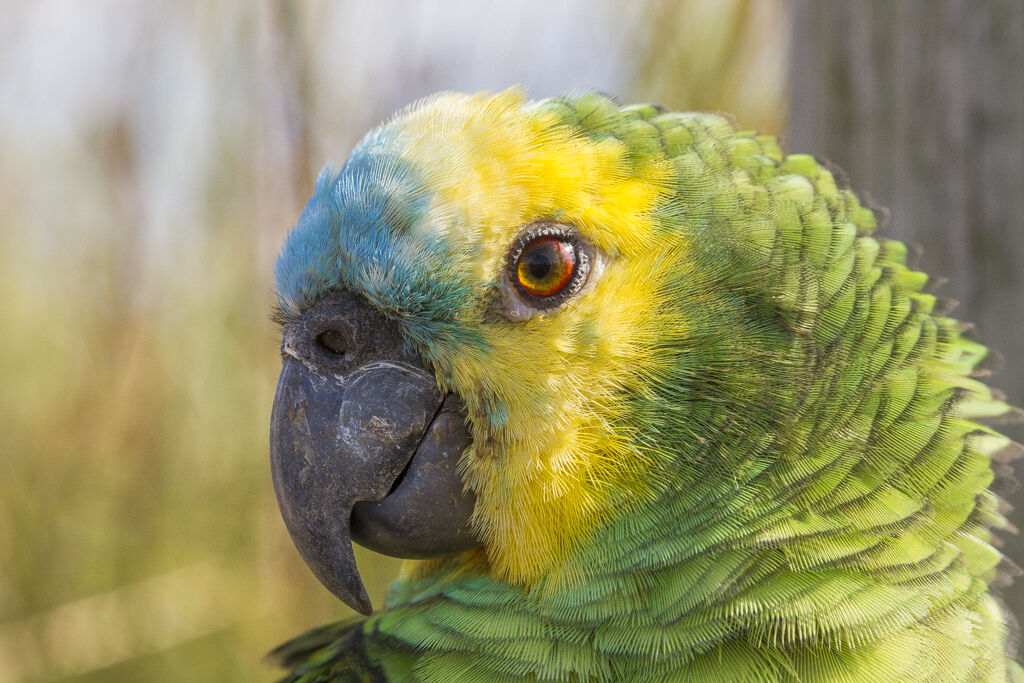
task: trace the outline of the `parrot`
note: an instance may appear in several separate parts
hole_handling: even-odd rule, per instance
[[[1005,504],[989,487],[1016,445],[992,426],[1017,411],[983,381],[988,353],[908,262],[905,244],[875,235],[883,215],[852,191],[839,171],[810,155],[784,153],[776,137],[737,127],[727,115],[630,105],[590,90],[536,101],[515,88],[498,93],[438,93],[409,106],[362,138],[343,165],[324,168],[298,221],[285,238],[274,268],[282,363],[271,416],[270,470],[281,515],[299,553],[324,586],[362,615],[312,630],[270,653],[290,681],[1024,681],[1014,650],[1013,620],[991,589],[1008,573],[993,533],[1008,527]],[[374,612],[353,557],[352,542],[406,560],[382,608]]]

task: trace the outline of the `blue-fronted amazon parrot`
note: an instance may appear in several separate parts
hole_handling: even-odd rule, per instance
[[[907,267],[904,244],[874,236],[877,216],[811,155],[784,155],[773,137],[737,129],[723,116],[626,106],[594,93],[538,101],[513,91],[493,95],[441,94],[419,102],[364,137],[341,168],[326,168],[275,264],[283,363],[271,421],[271,468],[282,515],[300,553],[328,589],[367,616],[320,628],[277,649],[291,681],[1021,681],[1012,653],[1007,614],[989,591],[1001,559],[991,532],[1007,525],[991,485],[994,463],[1012,444],[984,422],[1012,411],[977,377],[987,348],[964,337],[964,325],[942,314],[923,274]],[[373,612],[352,557],[351,540],[408,560],[382,609]]]

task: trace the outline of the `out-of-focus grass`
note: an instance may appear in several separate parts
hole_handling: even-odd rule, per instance
[[[5,325],[0,417],[5,475],[0,480],[0,615],[0,679],[36,679],[118,664],[97,674],[96,680],[261,678],[270,673],[259,657],[284,635],[341,614],[344,610],[326,595],[299,560],[283,531],[270,487],[266,451],[268,415],[277,365],[275,331],[267,318],[271,298],[266,276],[239,246],[241,226],[208,238],[203,250],[186,264],[162,264],[145,296],[122,277],[138,254],[126,249],[121,225],[76,243],[74,252],[56,250],[33,237],[6,230],[0,267]],[[378,601],[389,570],[369,573]]]
[[[615,50],[638,61],[622,65],[620,95],[678,106],[736,109],[740,100],[698,100],[660,89],[668,81],[697,84],[695,67],[672,46],[679,40],[728,64],[720,32],[746,15],[729,13],[712,33],[682,20],[671,2],[600,5],[610,21],[588,16],[569,26],[512,38],[500,16],[491,28],[474,22],[480,6],[465,2],[461,22],[476,31],[456,66],[444,71],[462,34],[425,34],[411,41],[425,15],[407,18],[405,3],[395,2],[390,12],[358,3],[307,8],[267,4],[250,13],[242,3],[155,3],[141,7],[106,1],[84,10],[74,3],[49,0],[14,14],[0,55],[29,40],[15,85],[0,84],[0,104],[15,112],[0,135],[0,379],[0,682],[63,679],[83,681],[266,680],[276,673],[260,659],[269,648],[304,629],[351,613],[319,585],[291,547],[272,494],[267,453],[269,411],[278,366],[278,333],[270,321],[273,255],[288,226],[295,221],[320,163],[343,160],[347,145],[397,105],[442,88],[498,90],[541,74],[560,88],[609,87],[569,68],[555,76],[543,50],[527,49],[571,40],[573,29],[621,31],[580,38],[598,56]],[[398,562],[356,550],[374,604],[380,604]],[[774,125],[781,99],[768,87],[768,103],[754,125]],[[630,47],[638,40],[664,56],[647,62]],[[648,24],[678,23],[678,34],[647,34]],[[519,60],[495,58],[496,35]],[[362,62],[342,50],[364,37]],[[391,58],[389,79],[368,78]],[[407,49],[404,62],[378,42]],[[685,2],[697,11],[713,12],[708,2]],[[459,17],[442,15],[432,26],[448,25]]]
[[[785,74],[789,36],[785,3],[775,0],[692,0],[681,2],[670,0],[650,0],[640,4],[649,15],[636,53],[637,65],[634,90],[670,109],[682,109],[720,111],[732,116],[740,127],[776,134],[782,132],[785,115]]]
[[[5,328],[0,397],[5,476],[0,481],[0,613],[0,680],[36,679],[98,668],[97,680],[262,678],[271,674],[259,657],[283,636],[344,613],[303,567],[283,530],[270,487],[266,451],[268,416],[277,365],[275,330],[266,315],[272,302],[266,276],[239,246],[241,226],[212,237],[188,264],[163,264],[146,278],[154,284],[145,298],[119,276],[138,255],[124,249],[121,225],[76,243],[74,252],[54,251],[33,236],[7,230],[0,265],[3,319],[17,324]],[[367,572],[378,601],[393,566]]]
[[[278,364],[277,331],[269,320],[272,300],[271,266],[276,245],[296,217],[313,174],[302,167],[306,132],[279,109],[296,94],[282,86],[294,63],[283,57],[268,69],[276,45],[289,41],[288,29],[276,14],[259,21],[196,11],[186,19],[168,8],[133,35],[132,57],[146,62],[123,84],[71,62],[57,64],[74,75],[66,87],[90,89],[77,117],[48,119],[44,101],[40,121],[24,116],[22,137],[6,132],[0,168],[0,317],[3,341],[0,368],[0,681],[270,680],[277,673],[261,657],[284,638],[351,612],[324,590],[299,559],[284,529],[271,488],[267,450],[269,413]],[[397,561],[358,553],[369,591],[378,605],[396,569]],[[175,79],[191,58],[207,60],[197,72],[213,80],[218,99],[203,110],[202,97]],[[171,51],[170,67],[159,64],[161,48]],[[43,97],[64,103],[66,93],[47,91]],[[229,50],[216,41],[234,30]],[[32,94],[31,72],[22,90]]]

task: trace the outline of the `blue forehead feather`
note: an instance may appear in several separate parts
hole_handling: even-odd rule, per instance
[[[464,310],[474,302],[471,284],[450,242],[442,236],[412,230],[432,204],[433,196],[420,172],[399,155],[388,150],[383,130],[369,135],[337,173],[329,165],[319,174],[313,193],[295,227],[288,235],[275,265],[275,282],[280,308],[285,317],[297,315],[333,290],[344,289],[361,294],[372,304],[401,323],[410,341],[429,357],[441,340],[480,343],[480,337],[457,321],[465,319]]]

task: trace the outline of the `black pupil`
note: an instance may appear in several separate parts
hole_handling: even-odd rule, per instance
[[[542,280],[551,272],[553,265],[552,245],[540,245],[528,251],[524,256],[525,261],[531,277],[537,280]]]

